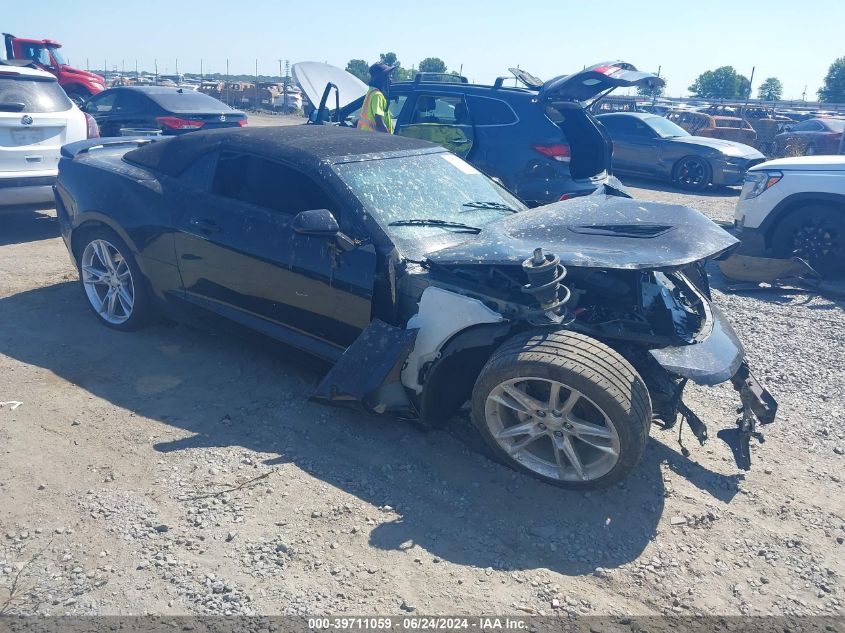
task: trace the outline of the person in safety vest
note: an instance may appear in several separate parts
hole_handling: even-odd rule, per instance
[[[393,120],[388,108],[389,88],[391,80],[391,75],[395,67],[380,62],[372,65],[369,70],[370,74],[370,88],[365,97],[357,125],[357,129],[373,132],[377,131],[392,134],[394,126]]]

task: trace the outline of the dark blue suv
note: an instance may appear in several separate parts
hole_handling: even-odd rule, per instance
[[[661,84],[660,77],[638,71],[630,64],[615,62],[596,65],[574,74],[543,82],[521,70],[511,69],[521,87],[504,86],[505,78],[499,78],[492,86],[471,84],[460,76],[419,73],[414,81],[391,84],[389,97],[390,109],[395,121],[395,134],[427,140],[448,148],[491,177],[495,178],[527,204],[535,206],[590,193],[609,178],[612,147],[609,138],[586,108],[592,102],[618,87]],[[313,122],[355,126],[363,99],[359,94],[352,99],[349,75],[339,69],[333,69],[347,76],[313,78],[312,85],[326,87],[321,95],[309,96],[319,107],[311,118]],[[343,100],[336,94],[345,92]]]

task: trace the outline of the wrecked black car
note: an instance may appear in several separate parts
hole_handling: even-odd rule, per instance
[[[101,323],[119,330],[137,329],[156,314],[183,315],[185,306],[223,317],[335,363],[313,396],[323,401],[440,425],[468,403],[473,422],[499,460],[550,482],[570,488],[599,488],[620,480],[637,465],[653,422],[687,424],[702,443],[708,435],[704,423],[682,402],[687,380],[707,385],[730,381],[739,393],[740,419],[725,433],[743,469],[749,466],[748,440],[759,432],[756,425],[773,421],[776,404],[749,372],[742,346],[726,319],[710,301],[704,261],[730,253],[738,241],[697,212],[683,206],[630,199],[614,187],[612,178],[593,195],[531,209],[456,155],[421,140],[329,127],[296,127],[208,131],[167,139],[96,139],[64,146],[56,191],[58,218],[87,302]]]

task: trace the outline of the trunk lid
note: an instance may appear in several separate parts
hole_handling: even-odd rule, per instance
[[[68,141],[66,113],[46,114],[30,114],[18,112],[0,112],[0,172],[13,172],[42,171],[56,168],[61,146]],[[32,121],[24,125],[23,120]]]
[[[697,261],[718,256],[737,246],[739,241],[696,210],[681,205],[636,200],[598,193],[529,210],[485,225],[481,234],[462,243],[428,255],[429,261],[441,265],[519,265],[538,247],[558,255],[564,265],[576,267],[639,270],[670,270],[680,268]]]
[[[591,102],[619,87],[644,86],[665,86],[665,80],[651,73],[638,71],[633,65],[620,61],[597,64],[587,68],[582,71],[568,75],[555,78],[544,83],[540,89],[538,97],[541,101],[567,101],[580,103],[584,108]]]

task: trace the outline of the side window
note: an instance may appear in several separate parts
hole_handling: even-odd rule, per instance
[[[140,94],[132,90],[126,90],[119,93],[114,106],[114,112],[124,114],[140,114],[146,112],[147,108],[147,98]]]
[[[461,95],[428,95],[422,94],[417,97],[411,122],[412,124],[431,123],[446,125],[470,124],[467,107]]]
[[[818,121],[809,121],[808,124],[807,131],[820,131],[824,130],[824,125]]]
[[[91,98],[85,103],[85,111],[91,114],[103,114],[111,112],[114,106],[117,95],[117,91],[111,91],[109,92],[105,92]]]
[[[291,215],[307,210],[319,208],[328,208],[337,214],[337,209],[332,208],[330,199],[314,181],[300,172],[273,161],[253,155],[224,151],[219,154],[211,189],[214,194],[249,204]]]
[[[407,95],[397,95],[391,97],[388,105],[388,109],[391,115],[394,120],[398,120],[402,110],[407,100]]]
[[[499,99],[470,96],[468,99],[468,104],[473,123],[477,125],[507,125],[515,123],[519,120],[509,104]]]
[[[45,47],[37,45],[27,44],[23,44],[21,48],[22,52],[24,58],[32,60],[46,66],[50,66],[50,59],[49,54]]]

